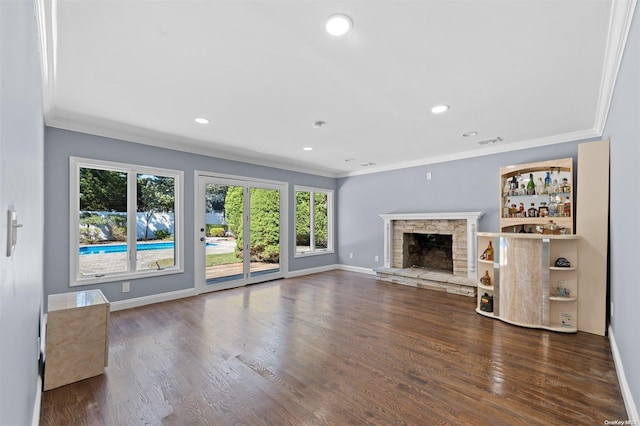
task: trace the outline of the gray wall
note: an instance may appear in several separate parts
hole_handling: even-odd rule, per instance
[[[630,390],[634,398],[636,410],[640,409],[640,363],[637,358],[640,353],[640,334],[638,330],[640,303],[637,260],[640,252],[640,190],[638,186],[640,166],[640,28],[638,7],[635,14],[615,88],[613,99],[603,137],[610,139],[610,269],[610,296],[612,307],[610,323],[615,338]]]
[[[366,175],[341,178],[338,182],[338,234],[340,238],[339,263],[358,267],[371,268],[383,266],[383,221],[378,215],[384,213],[408,213],[478,211],[485,212],[479,223],[479,231],[494,232],[499,231],[500,197],[499,167],[507,165],[573,157],[575,174],[578,141],[544,147],[434,164]],[[427,180],[427,172],[431,172],[432,180]],[[348,257],[353,252],[353,258]],[[378,262],[373,261],[378,256]]]
[[[42,280],[43,224],[43,130],[40,69],[38,55],[33,1],[0,1],[0,222],[0,386],[0,425],[31,425],[37,393],[39,347],[38,342],[43,287]],[[8,208],[16,209],[21,225],[13,257],[6,257],[5,251],[7,234],[6,217]]]
[[[303,185],[331,189],[335,189],[335,179],[255,165],[155,147],[55,128],[47,127],[45,131],[45,209],[47,213],[45,220],[45,295],[87,289],[100,288],[111,302],[190,288],[194,287],[195,274],[194,267],[194,170],[279,181],[289,183],[289,241],[292,241],[294,229],[293,200],[293,185]],[[69,288],[69,156],[74,156],[184,171],[184,228],[185,258],[184,273],[131,280],[131,290],[128,294],[121,291],[121,280],[109,283]],[[336,254],[330,254],[294,259],[293,245],[289,243],[289,271],[336,264]]]

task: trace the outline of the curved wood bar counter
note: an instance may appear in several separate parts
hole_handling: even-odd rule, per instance
[[[538,328],[570,333],[577,331],[577,313],[578,287],[577,272],[579,235],[552,235],[517,233],[477,233],[478,251],[478,302],[476,311],[480,314],[520,326]],[[568,260],[569,266],[557,266],[556,261],[561,258]],[[484,252],[490,242],[493,249],[493,259]]]

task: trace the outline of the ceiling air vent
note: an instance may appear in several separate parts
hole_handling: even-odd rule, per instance
[[[476,142],[480,145],[487,145],[487,144],[499,142],[503,140],[501,137],[497,137],[489,139],[488,139]]]

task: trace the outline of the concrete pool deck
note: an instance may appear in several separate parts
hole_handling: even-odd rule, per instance
[[[100,254],[92,254],[79,256],[81,273],[88,276],[120,271],[124,271],[126,266],[127,253],[102,253]],[[137,251],[137,269],[156,269],[154,262],[163,259],[172,258],[174,255],[174,249],[160,249],[156,250]],[[234,253],[236,243],[235,239],[227,238],[207,238],[207,243],[215,243],[216,246],[206,246],[206,255]],[[242,263],[234,263],[225,265],[210,266],[206,268],[206,278],[209,279],[222,277],[242,273]],[[274,268],[275,264],[269,263],[251,262],[251,271],[257,271],[266,270]]]

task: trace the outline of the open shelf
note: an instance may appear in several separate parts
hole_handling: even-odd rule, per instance
[[[552,331],[568,333],[576,333],[577,331],[577,327],[570,327],[564,326],[560,324],[552,323],[551,325],[547,327],[542,327],[544,328]]]
[[[577,299],[577,297],[571,296],[550,296],[549,300],[553,301],[564,302],[569,302],[576,301]]]
[[[573,234],[574,211],[573,158],[560,159],[538,162],[506,166],[500,167],[500,228],[501,232],[518,233],[524,225],[525,231],[536,233],[536,226],[548,225],[551,220],[557,225],[558,229],[564,229],[564,234]],[[528,192],[527,185],[532,177],[535,188]],[[540,210],[546,210],[546,214],[540,216]],[[549,180],[549,184],[544,184],[545,180]],[[536,210],[530,214],[532,208]]]
[[[494,318],[494,314],[493,312],[489,312],[483,311],[479,308],[476,308],[476,312],[482,315],[487,317]]]
[[[494,289],[494,287],[492,286],[486,286],[480,283],[477,284],[478,288],[481,289],[489,291],[493,291]]]

